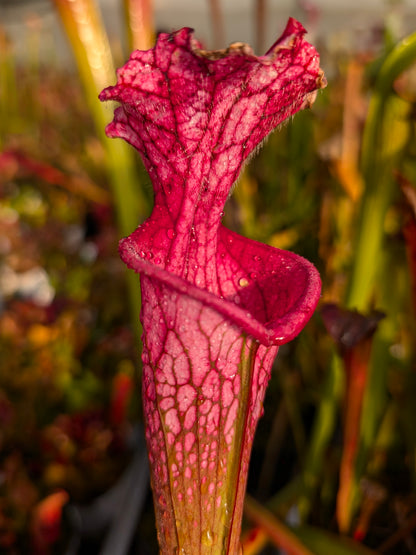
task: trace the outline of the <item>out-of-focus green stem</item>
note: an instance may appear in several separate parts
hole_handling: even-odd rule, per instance
[[[129,146],[121,142],[108,139],[105,135],[105,125],[112,119],[113,107],[110,103],[102,104],[97,98],[102,89],[114,82],[115,74],[109,42],[99,13],[94,0],[52,0],[57,8],[73,51],[90,110],[98,133],[105,147],[107,155],[107,164],[115,202],[120,229],[123,234],[129,234],[136,228],[138,223],[148,212],[148,204],[138,184],[139,180],[137,174],[133,152]]]
[[[415,32],[401,40],[393,49],[389,54],[382,66],[378,75],[376,85],[376,90],[380,96],[380,99],[385,98],[392,92],[392,84],[396,78],[415,62],[416,58],[416,32]]]
[[[125,236],[131,233],[144,218],[148,211],[148,203],[140,186],[136,165],[132,149],[125,143],[108,139],[105,135],[105,127],[113,115],[113,105],[99,103],[98,93],[116,79],[109,42],[98,10],[94,0],[53,0],[60,16],[73,51],[86,96],[87,102],[95,124],[97,132],[105,148],[107,169],[112,189],[120,233]],[[129,271],[127,281],[134,328],[139,330],[140,294],[138,278]]]
[[[375,273],[384,231],[384,219],[391,198],[392,186],[392,178],[391,171],[399,153],[404,131],[403,116],[406,108],[401,100],[391,95],[393,82],[410,64],[416,62],[416,32],[400,42],[387,57],[380,70],[370,104],[363,138],[362,153],[362,172],[366,186],[364,193],[356,242],[354,262],[347,301],[347,307],[367,311],[373,290]]]
[[[310,169],[310,156],[311,150],[310,145],[313,144],[312,127],[312,119],[306,110],[297,114],[288,128],[288,166],[290,169],[288,176],[287,187],[287,202],[288,206],[295,206],[304,188],[308,170]],[[300,159],[303,163],[299,164]]]
[[[393,170],[400,155],[402,147],[408,136],[409,128],[405,121],[409,108],[407,103],[398,98],[390,97],[377,108],[371,107],[364,137],[363,150],[372,149],[372,154],[363,154],[363,174],[366,186],[363,198],[355,250],[354,263],[347,300],[347,306],[363,312],[368,311],[374,290],[376,272],[380,267],[380,258],[383,241],[385,216],[391,201],[395,185],[393,178]]]
[[[322,472],[323,461],[327,447],[333,436],[337,418],[339,404],[344,382],[340,358],[334,353],[332,357],[327,376],[323,385],[322,396],[314,423],[309,450],[307,455],[303,472],[303,482],[304,488],[303,493],[298,502],[298,508],[301,520],[304,522],[310,513],[312,500],[318,484],[319,477]]]
[[[11,123],[18,112],[17,105],[17,87],[14,60],[12,54],[12,47],[3,29],[0,26],[0,148],[2,148],[7,128],[11,129]]]
[[[397,404],[395,401],[390,401],[384,413],[383,418],[376,437],[373,443],[374,447],[372,456],[367,466],[367,471],[370,476],[378,477],[385,470],[387,458],[387,454],[397,440],[397,427],[399,416],[399,412]]]

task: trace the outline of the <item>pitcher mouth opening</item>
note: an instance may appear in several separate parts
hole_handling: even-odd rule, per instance
[[[293,262],[303,274],[303,286],[296,297],[292,298],[282,312],[282,306],[270,307],[270,313],[276,313],[276,317],[263,320],[258,319],[255,306],[250,306],[250,302],[245,302],[249,297],[250,287],[265,288],[274,287],[279,287],[278,279],[275,274],[263,274],[260,279],[250,278],[250,282],[244,283],[244,278],[240,280],[243,284],[240,290],[232,295],[221,297],[195,285],[176,275],[140,257],[128,237],[120,241],[120,249],[121,257],[128,267],[138,273],[157,281],[173,291],[189,297],[214,310],[265,346],[282,345],[294,338],[309,320],[316,307],[320,296],[321,282],[319,275],[315,267],[307,260],[290,252],[273,249],[274,251],[285,254],[293,266]],[[293,273],[293,268],[287,270],[286,287],[289,287]],[[239,298],[239,304],[236,303],[236,294]]]

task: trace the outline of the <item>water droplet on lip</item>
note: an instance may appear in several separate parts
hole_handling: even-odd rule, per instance
[[[243,277],[239,279],[238,283],[240,287],[245,287],[249,285],[249,283],[247,279]]]
[[[175,236],[176,235],[174,230],[171,228],[166,231],[168,232],[166,232],[169,239],[173,239]]]

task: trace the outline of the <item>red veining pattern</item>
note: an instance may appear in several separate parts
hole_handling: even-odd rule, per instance
[[[152,216],[120,244],[121,256],[128,266],[141,273],[143,340],[143,397],[156,512],[161,553],[202,554],[237,553],[245,486],[252,442],[272,364],[279,345],[292,339],[306,323],[315,308],[320,292],[320,278],[311,264],[299,257],[238,236],[221,225],[223,206],[246,158],[281,121],[313,102],[315,91],[325,84],[316,50],[303,39],[304,29],[298,22],[290,19],[282,36],[264,57],[255,57],[248,45],[236,44],[225,51],[203,52],[188,28],[169,35],[161,34],[153,50],[133,53],[128,63],[118,72],[118,84],[103,91],[101,98],[122,102],[106,132],[111,136],[124,138],[139,150],[154,186],[155,198]]]
[[[267,348],[244,336],[241,331],[215,311],[195,300],[178,294],[168,286],[149,282],[145,277],[142,282],[148,294],[151,288],[155,299],[154,303],[144,302],[142,314],[143,324],[153,326],[155,333],[146,337],[144,357],[143,394],[148,403],[156,403],[158,410],[147,413],[147,436],[151,465],[156,478],[153,482],[154,493],[164,515],[159,524],[162,537],[168,535],[170,530],[177,528],[178,545],[184,545],[185,538],[189,545],[200,545],[205,531],[205,546],[201,545],[201,553],[210,553],[212,548],[227,541],[226,533],[218,537],[225,523],[232,521],[235,491],[229,491],[230,472],[234,472],[235,482],[241,472],[240,488],[244,491],[250,449],[256,423],[261,411],[261,405],[272,362],[278,347]],[[175,522],[169,522],[169,504],[172,504]],[[164,325],[155,327],[156,319],[163,320]]]

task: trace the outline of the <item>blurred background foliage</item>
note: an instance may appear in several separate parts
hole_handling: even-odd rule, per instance
[[[332,554],[371,553],[416,554],[416,363],[415,359],[416,261],[416,145],[415,141],[416,37],[397,32],[399,11],[393,17],[376,18],[358,40],[343,46],[314,34],[329,83],[311,110],[301,113],[270,136],[260,153],[248,166],[227,205],[224,224],[246,236],[299,253],[315,263],[323,278],[323,295],[316,314],[298,339],[280,349],[254,446],[248,488],[243,545],[245,554],[301,553]],[[98,91],[115,80],[114,67],[122,64],[131,48],[151,48],[156,34],[150,0],[120,0],[126,34],[110,46],[97,4],[92,0],[50,0],[73,53],[74,64],[61,64],[55,51],[40,55],[43,33],[35,2],[25,25],[28,53],[23,61],[17,54],[7,26],[0,18],[0,553],[62,553],[155,554],[157,550],[141,425],[138,280],[118,259],[117,243],[151,212],[151,187],[137,154],[121,141],[108,141],[102,132],[113,111],[97,102]],[[212,43],[222,47],[226,25],[221,1],[212,0],[205,5],[211,15]],[[252,1],[252,25],[257,47],[264,48],[267,2]],[[297,4],[295,15],[313,32],[322,14],[312,4]]]

